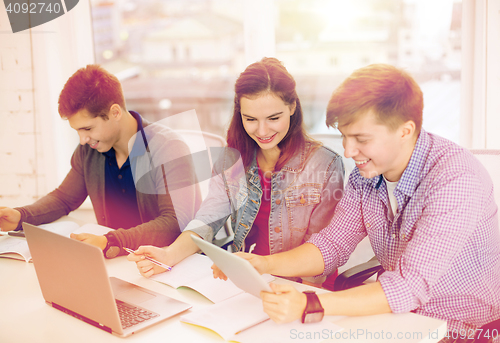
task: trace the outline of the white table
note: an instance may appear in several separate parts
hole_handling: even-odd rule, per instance
[[[225,342],[222,338],[211,331],[180,322],[179,315],[124,339],[114,336],[59,311],[46,304],[41,293],[33,264],[22,261],[0,258],[0,343],[17,342],[48,342],[52,343],[63,342],[81,343],[116,342],[146,342]],[[332,320],[345,329],[324,342],[437,342],[444,336],[446,329],[446,322],[410,313],[405,314],[389,314],[360,317],[327,317],[323,320]],[[206,306],[210,306],[211,302],[196,292],[188,289],[175,289],[140,276],[134,263],[127,261],[125,256],[106,261],[109,276],[115,276],[127,281],[194,305],[192,310]],[[306,342],[311,340],[298,338],[308,336],[307,326],[301,326],[293,334],[296,342]],[[300,284],[295,284],[300,291],[311,287]],[[291,282],[283,279],[276,279],[280,283]],[[258,343],[265,342],[264,336]]]

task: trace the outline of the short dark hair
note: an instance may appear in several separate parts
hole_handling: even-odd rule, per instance
[[[58,103],[59,103],[58,111],[62,118],[69,118],[79,111],[83,109],[87,110],[93,117],[102,117],[104,120],[108,120],[108,113],[110,108],[113,104],[117,104],[126,110],[124,97],[121,85],[118,79],[99,65],[89,65],[78,70],[69,78],[60,94]]]
[[[326,125],[334,127],[348,125],[372,109],[378,117],[379,122],[394,130],[403,123],[412,120],[415,124],[417,133],[421,131],[423,108],[423,94],[415,80],[406,72],[393,66],[385,64],[372,64],[354,71],[333,93],[328,103]]]

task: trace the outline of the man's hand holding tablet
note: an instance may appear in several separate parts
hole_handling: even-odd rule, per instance
[[[238,252],[233,254],[246,260],[249,261],[252,266],[261,274],[266,274],[265,269],[266,271],[266,263],[265,256],[262,256],[254,254],[242,252]],[[215,263],[212,267],[214,278],[219,278],[227,281],[227,276],[222,272]]]
[[[226,280],[228,277],[236,286],[253,295],[260,298],[260,291],[272,293],[273,291],[270,286],[254,267],[250,261],[252,261],[254,257],[261,257],[257,255],[247,254],[233,254],[196,236],[190,236],[193,240],[202,251],[213,261],[217,268],[214,268],[214,276]]]

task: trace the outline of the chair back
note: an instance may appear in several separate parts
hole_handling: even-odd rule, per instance
[[[209,184],[210,179],[206,179],[207,171],[208,166],[212,167],[217,157],[216,154],[210,152],[210,147],[226,147],[226,140],[222,137],[211,133],[193,130],[174,130],[179,134],[180,134],[188,146],[192,155],[201,152],[208,151],[208,156],[210,164],[209,166],[195,161],[195,170],[198,180],[204,180],[198,183],[201,189],[202,199],[204,200],[208,194]]]
[[[310,137],[314,139],[323,143],[323,145],[331,149],[337,153],[342,157],[345,169],[345,175],[344,184],[346,184],[351,171],[355,168],[355,164],[353,159],[349,158],[345,158],[344,153],[344,148],[342,142],[342,138],[340,134],[330,133],[318,133],[316,134],[309,134]]]
[[[198,180],[203,180],[199,182],[202,199],[203,201],[208,195],[210,178],[207,179],[207,168],[212,168],[219,155],[220,151],[211,151],[211,147],[220,148],[225,147],[227,144],[223,137],[207,132],[192,130],[175,130],[184,140],[188,146],[195,160],[197,158],[196,153],[204,154],[207,150],[209,164],[205,163],[200,163],[201,161],[194,161],[195,172]],[[228,251],[230,248],[230,244],[234,238],[234,234],[231,227],[229,218],[224,225],[224,230],[219,230],[217,234],[214,238],[213,243],[221,247],[227,247]],[[197,156],[202,160],[206,161],[204,155]],[[211,176],[212,170],[209,170]]]

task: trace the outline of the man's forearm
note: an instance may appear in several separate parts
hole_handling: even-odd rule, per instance
[[[302,277],[309,276],[315,276],[324,272],[324,263],[322,255],[319,249],[314,245],[310,243],[305,243],[291,250],[284,252],[267,256],[266,257],[267,266],[266,267],[266,273],[281,276],[298,276]]]
[[[325,310],[325,315],[336,315],[359,316],[372,315],[392,312],[382,287],[379,282],[372,283],[349,289],[342,291],[320,294],[319,298],[322,305]]]

